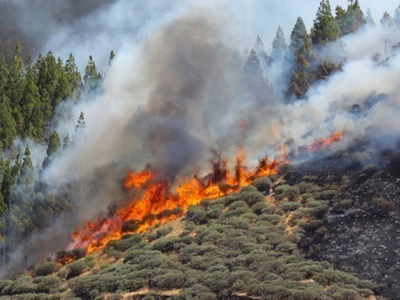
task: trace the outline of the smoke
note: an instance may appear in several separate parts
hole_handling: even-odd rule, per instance
[[[106,214],[109,206],[130,200],[121,186],[127,170],[141,170],[149,163],[161,178],[167,178],[172,182],[192,174],[205,175],[209,167],[208,161],[212,158],[210,149],[220,149],[224,157],[233,157],[239,146],[243,146],[251,165],[267,154],[275,155],[289,138],[293,150],[316,139],[342,130],[346,130],[347,140],[337,144],[337,148],[346,148],[346,142],[366,133],[380,138],[398,133],[399,89],[396,79],[400,74],[400,58],[394,53],[385,58],[381,28],[367,28],[342,40],[345,45],[343,56],[347,59],[338,73],[312,87],[307,96],[307,100],[284,104],[282,88],[288,77],[277,79],[288,66],[276,65],[266,72],[270,82],[281,84],[278,91],[271,91],[263,98],[249,92],[245,85],[246,77],[243,67],[248,58],[238,54],[248,45],[252,45],[258,32],[253,31],[258,25],[250,26],[243,21],[249,20],[249,8],[243,4],[233,4],[229,1],[197,3],[186,1],[170,4],[149,1],[147,5],[123,0],[106,7],[99,5],[95,14],[70,20],[66,27],[60,25],[59,34],[46,43],[47,48],[64,57],[78,48],[77,62],[82,65],[82,58],[91,54],[108,62],[109,46],[118,53],[104,79],[104,92],[94,101],[80,103],[72,107],[72,118],[59,125],[57,129],[61,137],[72,133],[80,112],[85,114],[86,126],[83,139],[65,152],[42,173],[42,180],[49,186],[56,189],[63,187],[69,188],[71,197],[80,209],[72,217],[62,216],[50,229],[34,234],[14,255],[13,263],[22,262],[21,256],[28,248],[31,254],[42,253],[44,243],[48,248],[45,252],[51,253],[65,246],[72,231],[83,222]],[[124,31],[108,30],[113,27],[128,29]],[[378,52],[383,54],[379,60],[373,55]],[[254,8],[265,5],[253,1]],[[271,30],[271,39],[276,29],[275,25]],[[78,181],[80,189],[72,189]],[[36,259],[32,254],[30,263]],[[94,28],[99,31],[92,35]]]

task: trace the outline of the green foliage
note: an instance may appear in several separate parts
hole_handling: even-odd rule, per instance
[[[282,60],[286,54],[287,49],[288,47],[286,43],[284,34],[282,29],[279,25],[275,36],[275,37],[272,44],[272,50],[271,55],[274,62],[281,61],[283,61]]]
[[[57,270],[57,264],[53,262],[43,262],[45,263],[41,263],[35,266],[34,273],[35,277],[39,276],[43,276],[50,275],[56,272]]]
[[[179,250],[179,247],[181,247],[180,241],[182,240],[179,237],[175,236],[168,236],[170,237],[165,237],[158,240],[157,240],[153,246],[155,250],[158,250],[162,252],[169,252],[175,250]]]
[[[205,224],[207,221],[207,214],[204,208],[203,207],[191,206],[190,206],[187,211],[186,217],[188,221],[190,221],[196,224]]]
[[[300,194],[300,189],[297,187],[286,185],[281,185],[277,187],[276,186],[275,191],[276,193],[288,198],[290,200],[295,200]]]
[[[356,31],[366,24],[366,20],[365,20],[363,12],[361,10],[358,0],[356,0],[349,4],[347,10],[345,10],[339,6],[337,6],[336,11],[336,19],[339,25],[341,34],[342,36]]]
[[[157,230],[156,232],[151,234],[147,236],[149,241],[152,241],[158,239],[167,235],[173,231],[173,227],[171,226],[166,226],[162,228]]]
[[[338,23],[336,19],[332,15],[331,7],[329,1],[330,0],[321,0],[317,13],[313,28],[311,30],[311,38],[314,45],[319,46],[323,46],[330,43],[334,41],[339,38],[340,32],[340,28]]]
[[[68,273],[68,277],[74,277],[78,276],[84,272],[87,268],[87,267],[86,263],[82,260],[77,260],[67,265]]]
[[[265,201],[265,197],[262,193],[257,191],[257,189],[253,187],[255,189],[251,191],[242,191],[240,194],[240,198],[244,201],[250,206],[252,206],[257,203]]]
[[[185,277],[182,271],[172,271],[167,273],[160,275],[154,277],[151,282],[151,286],[153,287],[165,289],[173,289],[180,288],[184,285],[185,281]]]
[[[267,177],[263,177],[257,179],[252,182],[252,185],[257,188],[258,191],[261,192],[268,194],[269,194],[269,191],[272,186],[272,184],[271,180]]]
[[[120,240],[112,240],[107,243],[107,247],[111,247],[119,251],[123,251],[122,252],[126,251],[134,246],[138,244],[142,241],[142,235],[140,234],[136,234],[132,235],[128,235],[127,237],[123,238]]]

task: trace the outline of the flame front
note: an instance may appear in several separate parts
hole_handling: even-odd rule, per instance
[[[149,167],[141,172],[127,172],[127,177],[124,183],[127,189],[137,191],[136,196],[127,204],[118,209],[107,218],[101,218],[96,222],[87,222],[83,228],[73,234],[73,242],[69,245],[68,249],[81,248],[86,248],[88,253],[104,247],[111,240],[119,239],[125,232],[142,232],[153,226],[166,223],[178,217],[192,205],[197,205],[204,199],[214,199],[231,193],[250,183],[257,178],[277,174],[279,165],[288,162],[285,148],[280,158],[270,161],[266,158],[262,159],[258,167],[252,171],[245,166],[245,153],[241,148],[237,155],[234,175],[229,171],[227,160],[223,159],[217,151],[213,151],[218,161],[211,161],[213,168],[212,173],[203,179],[197,177],[187,178],[172,191],[168,180],[156,180],[156,176]]]
[[[313,151],[323,147],[326,147],[337,141],[341,140],[344,135],[344,131],[339,131],[341,132],[337,132],[330,136],[325,138],[321,138],[316,140],[307,146],[305,147],[301,147],[300,150],[302,152]]]

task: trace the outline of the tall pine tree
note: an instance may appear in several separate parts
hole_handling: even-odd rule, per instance
[[[338,39],[340,35],[340,29],[337,20],[333,17],[329,0],[322,0],[319,7],[317,11],[316,19],[314,21],[314,25],[311,31],[311,37],[312,41],[315,46],[323,46],[328,44]]]
[[[283,60],[286,54],[288,48],[282,28],[278,26],[275,37],[272,44],[272,50],[271,55],[274,63],[275,62],[279,62]]]

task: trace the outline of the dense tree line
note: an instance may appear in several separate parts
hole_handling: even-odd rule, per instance
[[[369,9],[366,14],[363,13],[358,0],[354,0],[350,1],[346,9],[340,6],[336,7],[334,16],[329,0],[321,0],[312,28],[308,31],[301,17],[298,18],[290,36],[289,46],[287,45],[284,34],[281,27],[278,27],[275,37],[272,43],[272,49],[270,54],[267,54],[260,36],[257,36],[256,42],[254,46],[254,51],[250,52],[249,60],[254,61],[258,59],[263,70],[264,78],[268,73],[268,69],[276,63],[283,69],[289,69],[289,79],[285,96],[287,101],[299,99],[303,99],[312,85],[321,80],[326,80],[334,72],[340,70],[341,66],[345,59],[340,57],[344,53],[343,49],[344,45],[340,42],[340,38],[344,36],[355,32],[365,26],[376,26]],[[381,21],[383,27],[400,26],[400,5],[396,9],[393,18],[389,13],[385,12]],[[385,43],[394,42],[391,36],[383,37]],[[338,57],[334,60],[330,57]]]
[[[49,52],[45,55],[40,54],[35,64],[30,58],[25,65],[21,52],[20,45],[16,46],[12,60],[7,64],[4,55],[0,55],[0,213],[1,263],[7,263],[9,253],[24,241],[31,232],[45,228],[51,224],[54,219],[64,211],[75,209],[65,190],[54,191],[49,188],[40,181],[39,173],[48,166],[62,151],[66,150],[73,141],[79,139],[85,127],[85,122],[83,112],[79,117],[77,125],[71,139],[69,135],[61,138],[54,129],[61,116],[57,113],[57,108],[60,103],[67,100],[77,103],[82,98],[92,97],[101,84],[102,78],[96,67],[92,57],[90,57],[83,78],[72,55],[64,62]],[[46,156],[42,164],[38,166],[33,166],[30,149],[27,145],[24,149],[20,149],[21,145],[14,144],[13,141],[18,138],[25,144],[30,140],[43,145],[47,145]]]

